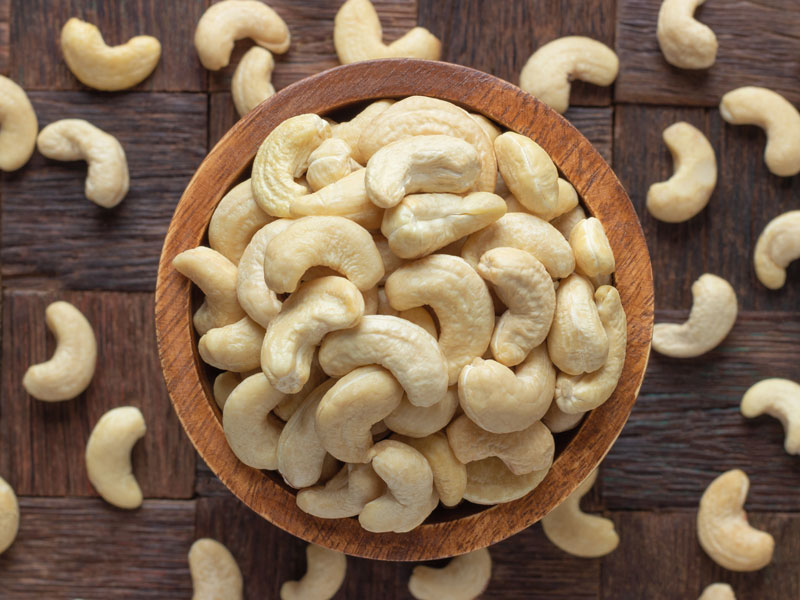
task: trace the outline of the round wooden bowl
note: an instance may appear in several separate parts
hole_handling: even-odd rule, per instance
[[[270,98],[238,122],[207,155],[187,187],[171,221],[160,260],[155,299],[155,318],[160,357],[168,390],[179,419],[203,459],[226,486],[249,507],[275,525],[307,541],[353,555],[372,559],[424,561],[457,555],[496,543],[535,523],[559,503],[600,463],[621,431],[636,399],[648,360],[653,320],[653,289],[651,265],[645,240],[632,204],[612,170],[586,138],[559,114],[513,85],[485,73],[449,63],[397,59],[364,62],[335,68],[291,85]],[[482,114],[509,129],[531,137],[547,151],[565,178],[573,184],[589,211],[602,222],[616,257],[616,282],[628,319],[627,356],[620,382],[612,398],[589,414],[567,445],[559,452],[547,477],[534,491],[519,500],[490,507],[439,508],[423,525],[406,534],[373,534],[362,529],[356,519],[323,520],[298,510],[294,491],[283,484],[278,475],[243,465],[228,447],[206,369],[198,356],[196,335],[192,323],[192,285],[171,266],[176,254],[203,244],[209,219],[222,196],[248,170],[260,144],[275,126],[292,116],[304,113],[326,114],[364,101],[423,94],[453,102],[471,111]]]

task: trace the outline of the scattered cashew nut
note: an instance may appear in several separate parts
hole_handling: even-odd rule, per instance
[[[312,487],[298,492],[296,500],[298,508],[307,513],[317,517],[330,519],[352,517],[358,515],[367,503],[381,496],[385,490],[385,485],[383,481],[375,472],[370,464],[356,464],[348,463],[330,480],[323,486]]]
[[[253,198],[251,183],[249,179],[232,188],[219,202],[209,222],[208,234],[210,247],[224,256],[234,264],[238,265],[243,254],[253,235],[261,228],[274,219],[263,212]]]
[[[347,566],[346,555],[314,544],[309,544],[306,549],[307,569],[306,574],[298,581],[288,581],[283,583],[280,590],[280,600],[329,600],[335,595],[344,581]]]
[[[732,588],[729,584],[721,583],[714,583],[705,588],[698,600],[736,600],[734,592]]]
[[[0,555],[12,545],[18,533],[20,513],[18,501],[15,492],[11,487],[4,479],[0,477]]]
[[[576,269],[584,275],[591,278],[613,274],[615,267],[615,258],[606,234],[600,221],[593,216],[576,224],[570,233],[569,242],[573,250],[576,262]]]
[[[711,67],[715,62],[718,45],[717,39],[713,31],[706,25],[696,20],[693,15],[697,7],[706,0],[664,0],[659,11],[657,26],[657,39],[662,52],[667,62],[677,67],[685,69],[706,69]]]
[[[800,258],[800,209],[781,214],[770,221],[759,236],[754,253],[754,263],[756,274],[760,282],[770,289],[779,289],[785,284],[786,276],[786,267],[794,260]]]
[[[235,559],[224,545],[210,538],[200,538],[193,543],[188,554],[188,560],[193,586],[193,593],[192,600],[243,600],[243,577]]]
[[[24,90],[12,80],[0,74],[0,171],[14,171],[26,164],[35,149],[38,129],[38,124],[35,112]]]
[[[741,402],[740,409],[743,415],[748,418],[754,418],[765,413],[780,420],[786,432],[785,443],[786,453],[800,455],[800,385],[788,379],[772,378],[760,381],[749,388],[745,393]]]
[[[275,90],[271,82],[271,77],[274,67],[274,60],[270,51],[259,46],[254,46],[245,53],[236,68],[231,83],[231,91],[234,104],[239,115],[243,116],[269,97],[275,94]]]
[[[494,140],[494,145],[498,167],[504,181],[516,200],[530,213],[545,218],[554,213],[557,207],[559,194],[557,169],[549,155],[533,140],[526,136],[510,131],[502,134]]]
[[[411,595],[418,600],[473,600],[482,594],[487,588],[491,577],[492,563],[488,548],[483,548],[454,558],[444,568],[433,568],[425,566],[418,566],[414,568],[408,585]]]

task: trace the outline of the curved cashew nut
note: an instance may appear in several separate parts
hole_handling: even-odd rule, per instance
[[[123,148],[116,138],[84,120],[78,119],[63,119],[51,123],[41,130],[37,138],[37,147],[40,153],[49,158],[61,161],[85,160],[88,164],[88,171],[85,183],[85,194],[87,198],[103,208],[111,208],[120,203],[129,190],[129,176],[126,156]]]
[[[558,173],[555,165],[549,155],[534,141],[528,137],[514,132],[507,132],[494,139],[494,145],[498,167],[503,179],[517,201],[530,213],[545,218],[556,211],[559,196]]]
[[[548,410],[542,418],[542,422],[554,433],[559,433],[568,431],[578,426],[586,414],[580,412],[573,414],[569,414],[562,411],[558,406],[557,402],[554,398]]]
[[[395,435],[391,438],[408,445],[420,452],[427,460],[432,470],[434,487],[444,505],[450,507],[456,506],[462,499],[466,487],[467,477],[465,465],[457,459],[446,436],[441,430],[427,436],[416,438]]]
[[[574,187],[567,181],[559,177],[557,181],[558,189],[558,196],[555,209],[541,218],[550,221],[555,227],[558,218],[578,207],[579,200],[578,195]],[[531,213],[528,209],[521,204],[507,188],[504,191],[500,189],[501,182],[504,187],[505,183],[499,175],[498,188],[495,192],[504,198],[507,204],[507,212],[518,212]],[[566,233],[559,228],[563,236],[568,239],[569,235],[568,230]],[[581,218],[586,217],[582,213]]]
[[[311,189],[317,191],[340,180],[354,171],[361,168],[351,157],[352,149],[344,139],[332,137],[323,141],[309,156],[309,163],[306,173],[306,179]]]
[[[490,505],[508,502],[521,498],[537,487],[544,479],[549,471],[550,465],[545,469],[518,476],[513,474],[499,458],[491,457],[467,464],[467,484],[464,494],[464,499],[475,504]]]
[[[500,127],[484,115],[477,113],[469,113],[471,118],[473,118],[481,127],[491,142],[493,142],[502,132]]]
[[[388,240],[383,235],[373,234],[373,240],[381,257],[384,268],[384,274],[378,285],[384,285],[386,279],[398,268],[404,265],[407,261],[394,253],[390,248]]]
[[[231,91],[234,104],[239,115],[243,116],[265,100],[275,94],[275,90],[271,82],[271,76],[274,69],[274,60],[270,51],[259,46],[254,46],[243,55],[233,74],[231,85]]]
[[[201,337],[198,344],[198,350],[201,357],[204,362],[219,369],[238,372],[245,372],[259,368],[261,348],[266,331],[257,323],[247,316],[237,322],[210,330]]]
[[[314,216],[337,216],[349,218],[366,229],[374,230],[380,227],[384,211],[371,202],[367,194],[365,183],[365,169],[359,168],[313,193],[306,194],[293,199],[290,209],[293,217]],[[324,144],[333,138],[329,138],[317,148],[322,148]]]
[[[422,438],[431,435],[444,428],[452,419],[459,405],[457,386],[451,386],[442,400],[430,407],[419,407],[411,404],[404,395],[400,403],[389,415],[384,418],[384,422],[388,428],[397,433],[412,438]]]
[[[425,28],[415,27],[400,38],[388,45],[383,43],[382,29],[377,12],[369,0],[347,0],[337,12],[334,22],[334,44],[340,63],[346,64],[365,60],[387,58],[415,58],[431,60],[438,60],[441,55],[441,42]]]
[[[243,600],[243,580],[241,572],[235,559],[224,545],[210,538],[200,538],[193,543],[188,554],[188,560],[193,586],[193,600]]]
[[[576,268],[587,277],[595,277],[612,274],[615,269],[615,258],[606,234],[600,221],[593,216],[576,224],[570,233],[569,242],[574,254],[576,262]]]
[[[76,307],[64,301],[59,301],[50,304],[45,311],[46,324],[56,339],[56,349],[50,360],[30,366],[23,377],[22,383],[28,394],[40,400],[49,401],[59,401],[72,399],[86,390],[95,372],[97,353],[96,339],[90,323]]]
[[[551,326],[556,306],[556,296],[552,280],[541,262],[529,253],[515,248],[493,248],[482,255],[477,267],[478,274],[493,284],[494,290],[507,309],[496,323],[491,341],[492,354],[499,363],[512,367],[522,362],[532,349],[541,344],[546,338]]]
[[[725,280],[713,274],[704,274],[692,284],[693,304],[687,321],[682,324],[671,324],[659,323],[654,326],[652,346],[657,352],[671,357],[686,358],[699,356],[711,350],[720,344],[734,326],[738,311],[736,294],[732,286]]]
[[[143,499],[142,492],[135,477],[132,472],[131,453],[134,444],[145,435],[146,425],[141,411],[137,407],[125,406],[110,410],[101,417],[93,428],[86,445],[85,458],[88,478],[102,498],[111,504],[120,508],[133,509],[141,506]]]
[[[195,32],[194,44],[201,62],[206,69],[218,70],[228,65],[235,41],[245,38],[252,38],[256,44],[278,54],[286,52],[290,44],[290,32],[285,22],[272,8],[257,0],[224,0],[210,6],[199,19]]]
[[[785,451],[790,454],[800,454],[800,385],[788,379],[773,378],[760,381],[749,388],[742,398],[740,409],[743,415],[748,418],[754,418],[765,413],[780,420],[786,432],[785,443]]]
[[[573,227],[586,218],[586,213],[580,205],[576,205],[575,207],[563,214],[555,218],[551,221],[551,225],[557,229],[566,239],[569,239]]]
[[[718,47],[717,39],[713,31],[706,25],[696,20],[693,15],[697,7],[706,0],[664,0],[659,11],[657,26],[657,39],[662,52],[667,62],[679,68],[688,69],[708,69],[714,64]]]
[[[20,513],[18,501],[15,492],[11,487],[4,479],[0,477],[0,555],[12,545],[18,533]]]
[[[766,88],[747,86],[730,91],[723,96],[719,106],[721,116],[728,122],[735,125],[755,125],[764,129],[767,136],[764,159],[769,170],[776,175],[788,178],[800,173],[800,112],[780,94]]]
[[[481,171],[481,163],[477,152],[472,145],[460,138],[444,135],[420,135],[397,140],[384,146],[372,155],[367,163],[365,185],[370,200],[379,207],[390,208],[400,203],[406,195],[419,192],[438,192],[461,193],[468,191],[473,185]]]
[[[332,125],[332,137],[345,141],[351,147],[351,158],[361,165],[365,165],[367,161],[360,153],[358,146],[359,140],[362,134],[371,124],[375,118],[389,108],[396,101],[387,99],[384,99],[375,101],[368,105],[351,120]]]
[[[389,246],[396,255],[405,258],[416,258],[432,253],[465,236],[480,230],[502,217],[506,212],[506,204],[501,197],[489,192],[474,192],[464,197],[447,193],[427,193],[406,196],[399,205],[386,210],[381,226],[381,230],[388,240]]]
[[[392,307],[397,310],[405,310],[426,305],[431,307],[438,318],[440,329],[439,346],[447,361],[449,386],[456,382],[462,368],[474,358],[482,355],[489,346],[494,325],[494,308],[487,286],[475,270],[461,258],[442,254],[436,254],[425,257],[398,269],[387,279],[385,286],[386,295]]]
[[[267,247],[274,237],[288,228],[294,222],[287,219],[278,219],[266,224],[253,235],[246,247],[239,262],[236,280],[236,295],[238,303],[248,316],[264,328],[277,316],[281,309],[283,303],[267,285],[264,272],[264,262]]]
[[[779,289],[785,284],[786,276],[786,267],[794,260],[800,258],[800,210],[786,212],[771,220],[759,236],[754,253],[754,263],[756,274],[760,282],[770,289]]]
[[[488,548],[484,548],[453,558],[444,568],[432,568],[424,566],[416,566],[413,570],[408,586],[411,594],[416,600],[451,600],[474,599],[481,595],[487,588],[491,578],[492,564]]]
[[[602,285],[595,293],[599,316],[608,339],[609,347],[607,359],[601,368],[591,373],[575,376],[559,373],[556,381],[555,400],[560,410],[569,414],[581,414],[602,404],[610,397],[616,387],[622,372],[626,354],[627,332],[627,320],[617,288]]]
[[[421,327],[434,338],[438,339],[438,333],[436,325],[429,311],[424,307],[417,307],[402,311],[398,311],[391,307],[385,293],[385,289],[380,287],[377,294],[378,298],[378,308],[375,314],[396,316],[415,324]]]
[[[383,481],[375,472],[370,464],[356,464],[348,463],[330,480],[323,486],[318,486],[302,490],[297,495],[296,500],[298,508],[311,515],[322,518],[346,518],[358,515],[367,503],[381,496],[385,490],[385,485]]]
[[[38,124],[35,112],[24,90],[9,78],[0,75],[0,171],[13,171],[22,167],[30,158],[35,148],[38,129]]]
[[[371,452],[371,463],[374,470],[386,484],[387,490],[382,495],[366,504],[359,515],[359,522],[365,530],[376,533],[387,532],[403,533],[413,529],[422,523],[438,504],[438,495],[433,487],[433,475],[430,465],[422,454],[410,446],[394,440],[386,440],[376,443]]]
[[[347,565],[345,554],[338,552],[310,543],[306,548],[307,566],[306,574],[298,581],[288,581],[283,583],[280,590],[280,600],[327,600],[333,597],[339,589],[344,581]]]
[[[368,290],[376,285],[384,273],[382,259],[369,232],[359,225],[343,217],[329,216],[325,217],[305,217],[294,222],[284,231],[278,234],[267,247],[265,255],[265,277],[268,287],[277,293],[294,292],[302,275],[312,266],[325,266],[343,274],[362,291]]]
[[[240,373],[228,371],[224,371],[217,376],[214,380],[213,387],[213,397],[220,410],[223,410],[228,397],[233,390],[242,380]]]
[[[487,227],[469,236],[460,254],[471,266],[476,267],[481,257],[486,251],[499,247],[511,247],[526,251],[534,256],[542,263],[553,278],[565,278],[575,270],[575,258],[569,243],[559,231],[547,222],[533,215],[525,213],[508,213]]]
[[[221,200],[217,206],[209,222],[208,234],[210,247],[224,256],[234,264],[238,265],[245,250],[251,239],[258,230],[274,219],[263,212],[253,198],[251,183],[249,179],[232,188]]]
[[[749,489],[749,480],[746,474],[738,469],[733,469],[718,476],[708,487],[701,498],[697,518],[698,537],[700,544],[711,559],[724,568],[734,571],[755,571],[763,568],[771,562],[774,549],[774,538],[769,533],[758,530],[749,525],[743,506]]]
[[[615,550],[619,543],[619,536],[615,530],[613,521],[599,516],[585,513],[581,510],[579,504],[581,499],[593,487],[599,471],[595,469],[562,503],[542,518],[542,527],[549,541],[562,550],[572,555],[587,558],[595,558],[604,556]]]
[[[469,418],[485,430],[494,433],[505,433],[522,430],[542,418],[549,406],[555,389],[556,373],[547,351],[545,343],[532,350],[518,367],[516,373],[498,362],[476,358],[460,372],[458,389],[461,406]]]
[[[300,392],[293,394],[287,394],[273,410],[274,414],[287,423],[306,397],[315,389],[325,381],[329,379],[320,366],[316,357],[312,362],[310,375]]]
[[[116,91],[131,88],[147,78],[155,68],[161,56],[161,44],[155,37],[143,35],[133,37],[124,44],[111,47],[106,44],[99,29],[94,25],[73,17],[66,22],[61,31],[60,42],[65,61],[76,78],[89,87],[105,91]]]
[[[736,600],[734,592],[732,588],[729,584],[721,583],[714,583],[705,588],[698,600]]]
[[[619,61],[614,51],[604,44],[591,38],[580,36],[566,36],[544,44],[533,53],[523,68],[520,77],[520,87],[525,91],[537,97],[559,113],[564,113],[568,108],[571,83],[575,79],[601,86],[609,86],[615,80],[619,70]]]

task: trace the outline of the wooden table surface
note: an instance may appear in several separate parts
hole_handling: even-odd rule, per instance
[[[230,495],[196,455],[174,416],[160,373],[153,329],[153,288],[162,239],[179,196],[205,153],[237,119],[228,89],[235,64],[251,42],[238,42],[232,65],[215,74],[202,69],[192,45],[193,29],[209,0],[0,0],[0,70],[28,90],[41,126],[64,117],[85,118],[119,138],[128,155],[132,189],[122,204],[109,212],[83,197],[84,164],[51,162],[38,154],[19,172],[0,175],[2,292],[2,362],[0,392],[0,474],[18,491],[22,514],[20,533],[13,547],[0,557],[0,598],[189,598],[192,591],[185,553],[196,537],[212,536],[229,546],[244,572],[247,599],[277,599],[280,583],[304,573],[304,544],[258,518]],[[744,419],[737,409],[743,391],[763,377],[798,377],[800,338],[800,260],[790,267],[786,287],[770,292],[756,280],[750,261],[755,241],[766,222],[784,211],[800,208],[800,179],[771,176],[762,161],[764,134],[756,128],[727,126],[715,108],[722,93],[742,85],[767,85],[800,105],[800,4],[795,0],[709,0],[699,13],[721,42],[717,63],[709,72],[683,72],[665,64],[654,37],[659,0],[375,0],[389,40],[418,22],[443,40],[445,60],[478,68],[516,83],[523,64],[538,45],[563,34],[586,34],[617,48],[621,72],[611,90],[576,83],[567,115],[612,163],[639,212],[652,254],[658,319],[684,319],[691,303],[690,283],[707,271],[730,280],[739,298],[741,315],[723,345],[700,359],[676,360],[653,355],[640,398],[585,507],[613,518],[621,539],[618,550],[600,560],[573,558],[548,543],[538,525],[492,548],[495,570],[485,598],[642,599],[692,600],[709,582],[730,581],[740,600],[800,599],[800,460],[783,453],[783,429],[774,418]],[[777,546],[772,565],[757,573],[735,574],[716,566],[698,546],[694,522],[700,494],[717,474],[734,467],[744,468],[752,480],[747,506],[751,522],[775,535]],[[88,91],[68,72],[57,47],[60,28],[71,15],[96,23],[111,44],[143,32],[159,37],[164,49],[154,75],[130,92],[109,94]],[[75,401],[51,404],[31,400],[19,384],[26,367],[47,357],[55,345],[44,325],[43,308],[56,298],[71,301],[88,316],[98,337],[100,366],[89,390]],[[660,139],[662,128],[678,120],[688,120],[706,133],[718,155],[719,183],[707,209],[685,224],[658,223],[643,209],[647,187],[672,173],[671,157]],[[147,497],[141,510],[118,511],[97,498],[85,475],[83,451],[91,427],[105,410],[127,403],[142,408],[149,432],[134,450],[134,470]],[[292,50],[277,58],[273,81],[277,88],[337,64],[332,42],[333,19],[340,0],[270,0],[292,30]],[[408,598],[407,581],[413,565],[349,559],[346,582],[336,599]]]

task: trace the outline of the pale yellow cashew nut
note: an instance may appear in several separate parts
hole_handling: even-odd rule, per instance
[[[325,381],[329,379],[321,368],[317,359],[312,360],[311,373],[306,383],[303,387],[300,392],[286,395],[274,409],[274,414],[284,421],[287,422],[298,408],[305,398],[315,389]]]
[[[785,284],[786,276],[786,267],[793,261],[800,258],[800,210],[786,212],[771,220],[759,236],[754,253],[754,263],[756,274],[760,282],[770,289],[779,289]]]
[[[201,336],[198,345],[199,354],[203,361],[210,365],[219,369],[237,372],[247,372],[258,368],[260,364],[260,352],[265,332],[264,328],[247,316],[234,323],[211,329]]]
[[[568,211],[551,220],[551,225],[559,231],[565,239],[569,239],[573,227],[586,218],[586,213],[580,205],[577,205]]]
[[[456,506],[462,499],[466,486],[467,478],[465,465],[456,457],[446,435],[441,431],[437,431],[427,436],[416,438],[395,435],[391,438],[413,447],[425,457],[432,469],[434,487],[443,505],[450,507]]]
[[[384,274],[379,283],[380,286],[384,285],[387,278],[398,268],[408,262],[394,253],[391,249],[387,238],[379,234],[373,234],[373,240],[380,255],[384,266]]]
[[[513,132],[507,132],[494,139],[494,145],[498,167],[503,179],[517,201],[530,213],[545,218],[556,211],[559,196],[558,173],[555,165],[548,154],[531,138]]]
[[[518,476],[513,474],[499,458],[491,457],[467,464],[467,484],[464,494],[464,499],[475,504],[490,505],[508,502],[521,498],[537,487],[544,479],[549,471],[550,465],[545,469]]]
[[[442,400],[430,407],[421,407],[411,404],[405,395],[397,407],[384,420],[385,425],[393,431],[401,435],[413,438],[421,438],[431,435],[444,428],[452,419],[459,405],[457,386],[451,386]]]
[[[37,138],[37,147],[40,153],[49,158],[61,161],[85,160],[89,166],[85,184],[85,194],[87,198],[103,208],[111,208],[120,203],[129,190],[129,175],[126,157],[123,147],[116,138],[84,120],[78,119],[64,119],[51,123],[41,130]]]
[[[698,6],[703,4],[705,0],[664,0],[659,11],[657,26],[657,39],[662,52],[667,62],[677,67],[685,69],[708,69],[714,64],[718,47],[717,39],[713,31],[706,25],[696,20],[693,15]]]
[[[481,114],[475,113],[469,113],[471,117],[479,124],[491,142],[493,142],[502,132],[500,127],[496,125],[493,121]]]
[[[344,581],[347,566],[346,555],[314,544],[309,544],[306,549],[307,565],[307,570],[304,576],[298,581],[288,581],[283,583],[280,590],[280,600],[328,600],[334,596]]]
[[[266,249],[272,239],[291,225],[293,221],[286,219],[278,219],[263,226],[252,236],[242,255],[237,268],[236,289],[236,296],[239,304],[248,316],[264,328],[277,316],[281,309],[282,303],[275,293],[268,287],[265,279],[264,268]]]
[[[771,562],[774,549],[774,539],[769,533],[758,530],[749,525],[743,506],[748,492],[749,480],[746,474],[737,468],[726,472],[717,477],[708,487],[701,498],[697,518],[697,529],[700,545],[712,560],[724,568],[734,571],[754,571],[762,569]]]
[[[192,600],[243,600],[243,578],[236,560],[224,545],[210,538],[200,538],[193,543],[188,554],[188,560],[193,586],[193,593]]]
[[[480,596],[487,588],[491,579],[492,563],[488,548],[484,548],[453,558],[444,568],[433,568],[425,566],[415,566],[408,584],[411,595],[418,600],[472,600]]]
[[[592,278],[609,275],[615,271],[615,258],[606,234],[600,221],[592,216],[576,224],[570,233],[569,242],[574,254],[576,262],[576,269],[585,276]]]
[[[274,60],[272,54],[266,49],[259,46],[254,46],[245,53],[236,68],[231,83],[231,92],[235,108],[240,116],[244,116],[263,101],[275,94],[275,90],[271,82],[271,76],[274,69]]]
[[[217,376],[214,380],[213,389],[213,397],[218,407],[223,410],[228,397],[232,391],[242,380],[240,373],[228,371],[224,371]]]
[[[361,165],[365,165],[367,161],[360,153],[358,146],[359,140],[362,134],[378,116],[390,107],[396,101],[387,99],[381,99],[373,102],[366,107],[351,120],[332,125],[332,137],[345,141],[351,147],[351,158]]]
[[[253,198],[251,183],[249,179],[232,188],[219,202],[209,222],[208,235],[210,248],[220,253],[237,266],[252,237],[259,229],[274,219],[263,212]]]
[[[334,44],[340,63],[345,64],[366,60],[386,58],[415,58],[431,60],[438,60],[441,55],[441,42],[425,28],[415,27],[399,39],[387,45],[383,41],[382,29],[378,15],[370,0],[348,0],[339,8],[334,21]]]
[[[11,546],[16,538],[18,531],[20,514],[18,501],[15,492],[7,482],[0,476],[0,555]]]
[[[569,414],[561,411],[555,398],[554,398],[549,408],[541,420],[553,433],[559,433],[571,430],[579,425],[586,413],[581,413]]]
[[[567,181],[559,177],[558,180],[558,197],[555,208],[552,212],[543,216],[544,219],[550,221],[555,225],[557,218],[573,210],[578,206],[579,200],[577,192],[573,186]],[[519,212],[530,213],[530,211],[519,202],[510,191],[506,189],[505,192],[495,191],[504,198],[507,204],[507,212]],[[566,235],[562,231],[562,235],[568,239],[568,231]],[[499,177],[498,187],[503,178]],[[501,185],[505,185],[504,181]]]
[[[563,113],[568,109],[571,83],[575,79],[601,86],[609,86],[615,80],[619,70],[619,61],[614,51],[599,41],[584,36],[566,36],[544,44],[533,53],[523,68],[520,77],[520,87],[525,91],[537,97],[559,113]]]
[[[366,229],[374,230],[380,227],[384,211],[370,201],[366,191],[365,182],[365,170],[359,166],[356,170],[314,192],[297,197],[292,201],[291,208],[292,217],[315,216],[336,216],[345,217],[354,221]],[[324,144],[333,138],[329,138],[316,149],[322,148]]]
[[[61,31],[60,42],[65,61],[76,78],[89,87],[105,91],[116,91],[131,88],[147,78],[155,68],[161,56],[161,44],[155,37],[143,35],[133,37],[124,44],[112,47],[106,44],[99,29],[94,25],[73,17],[66,22]]]
[[[0,171],[14,171],[26,164],[35,149],[38,129],[38,124],[35,112],[24,90],[9,78],[0,75]]]
[[[96,339],[90,323],[80,311],[68,302],[59,301],[50,304],[45,311],[46,324],[56,339],[56,349],[53,355],[48,361],[33,365],[27,369],[22,381],[23,386],[32,397],[45,401],[60,401],[72,399],[87,389],[95,372],[97,353]]]
[[[147,433],[145,421],[140,409],[130,406],[111,409],[101,417],[93,428],[86,445],[85,459],[88,478],[101,497],[112,505],[126,509],[135,509],[142,505],[143,497],[142,492],[132,471],[131,452],[134,444]]]
[[[317,191],[344,178],[352,172],[362,167],[351,158],[352,148],[344,139],[332,137],[323,141],[309,156],[309,163],[306,173],[306,180],[312,190]]]
[[[356,464],[348,463],[335,476],[324,485],[305,489],[298,492],[296,500],[298,508],[307,513],[317,517],[331,519],[357,516],[367,503],[381,496],[385,490],[385,485],[383,481],[375,472],[370,464]]]
[[[732,588],[729,584],[721,583],[714,583],[705,588],[698,600],[736,600],[736,597]]]
[[[767,414],[778,419],[782,424],[786,432],[785,443],[785,449],[788,454],[800,455],[800,384],[787,379],[771,378],[760,381],[749,388],[745,393],[741,402],[740,409],[743,415],[748,418],[754,418],[763,414]]]

